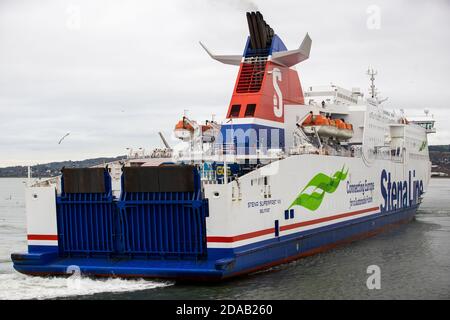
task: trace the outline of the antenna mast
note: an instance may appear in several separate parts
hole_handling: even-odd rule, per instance
[[[370,88],[370,93],[372,98],[376,98],[377,94],[375,84],[374,85],[375,79],[376,74],[377,76],[377,71],[375,71],[371,68],[370,67],[367,71],[367,76],[368,74],[370,76],[370,80],[371,84],[369,90]]]

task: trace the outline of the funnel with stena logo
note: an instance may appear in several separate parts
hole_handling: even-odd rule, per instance
[[[239,71],[227,113],[228,123],[222,127],[221,133],[225,144],[234,143],[238,149],[244,147],[247,153],[253,148],[284,149],[285,141],[285,108],[290,107],[301,107],[304,103],[303,92],[298,73],[295,69],[295,65],[309,58],[311,46],[311,39],[307,33],[299,48],[294,50],[288,50],[281,39],[266,22],[260,12],[247,12],[247,18],[249,33],[243,55],[215,55],[202,44],[201,44],[206,51],[213,59],[226,64],[239,66]]]

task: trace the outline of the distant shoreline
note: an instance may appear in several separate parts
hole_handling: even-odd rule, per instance
[[[50,178],[59,175],[62,167],[73,168],[90,167],[105,163],[126,159],[125,155],[121,156],[113,157],[107,157],[95,158],[78,161],[64,161],[41,164],[31,166],[32,174],[33,178]],[[434,178],[450,178],[450,145],[432,145],[428,147],[430,158],[435,172],[440,172],[448,174],[448,177],[431,177]],[[26,178],[28,175],[28,166],[11,166],[7,167],[0,167],[0,178]]]
[[[70,168],[91,167],[102,164],[125,159],[127,156],[118,156],[116,157],[105,157],[89,159],[78,161],[65,161],[42,164],[31,166],[32,176],[34,178],[48,178],[56,176],[60,174],[61,169],[65,167]],[[28,175],[28,166],[12,166],[8,167],[0,168],[0,178],[26,178]]]

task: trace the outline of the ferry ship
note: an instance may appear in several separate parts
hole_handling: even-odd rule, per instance
[[[154,150],[150,156],[133,152],[127,159],[91,168],[63,168],[60,176],[26,185],[26,202],[28,252],[11,254],[15,269],[24,274],[44,276],[69,274],[77,268],[86,276],[186,279],[217,281],[265,269],[326,250],[336,246],[375,234],[385,229],[412,220],[426,192],[431,172],[428,150],[427,135],[435,132],[433,117],[429,116],[416,121],[406,117],[404,113],[385,110],[374,85],[375,73],[369,69],[371,84],[367,97],[357,88],[347,90],[336,85],[302,88],[295,66],[309,58],[312,41],[307,33],[298,49],[289,50],[259,12],[247,12],[249,35],[242,55],[216,55],[201,44],[211,58],[225,64],[236,66],[240,69],[224,121],[207,120],[203,122],[191,119],[186,115],[174,120],[174,134],[181,143],[172,149],[164,138],[165,148]]]

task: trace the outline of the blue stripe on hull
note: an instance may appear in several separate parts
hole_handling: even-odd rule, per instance
[[[351,241],[357,238],[369,236],[395,224],[409,221],[414,217],[417,207],[416,206],[394,212],[376,214],[298,233],[263,241],[233,249],[208,249],[208,259],[203,260],[155,259],[148,260],[142,259],[75,258],[55,258],[54,254],[49,261],[49,257],[40,259],[36,258],[37,253],[29,254],[13,254],[14,268],[18,271],[26,274],[43,275],[49,275],[66,274],[67,267],[73,265],[79,266],[83,274],[94,276],[108,276],[185,279],[206,280],[218,280],[244,274],[293,260],[325,250],[342,243]]]

